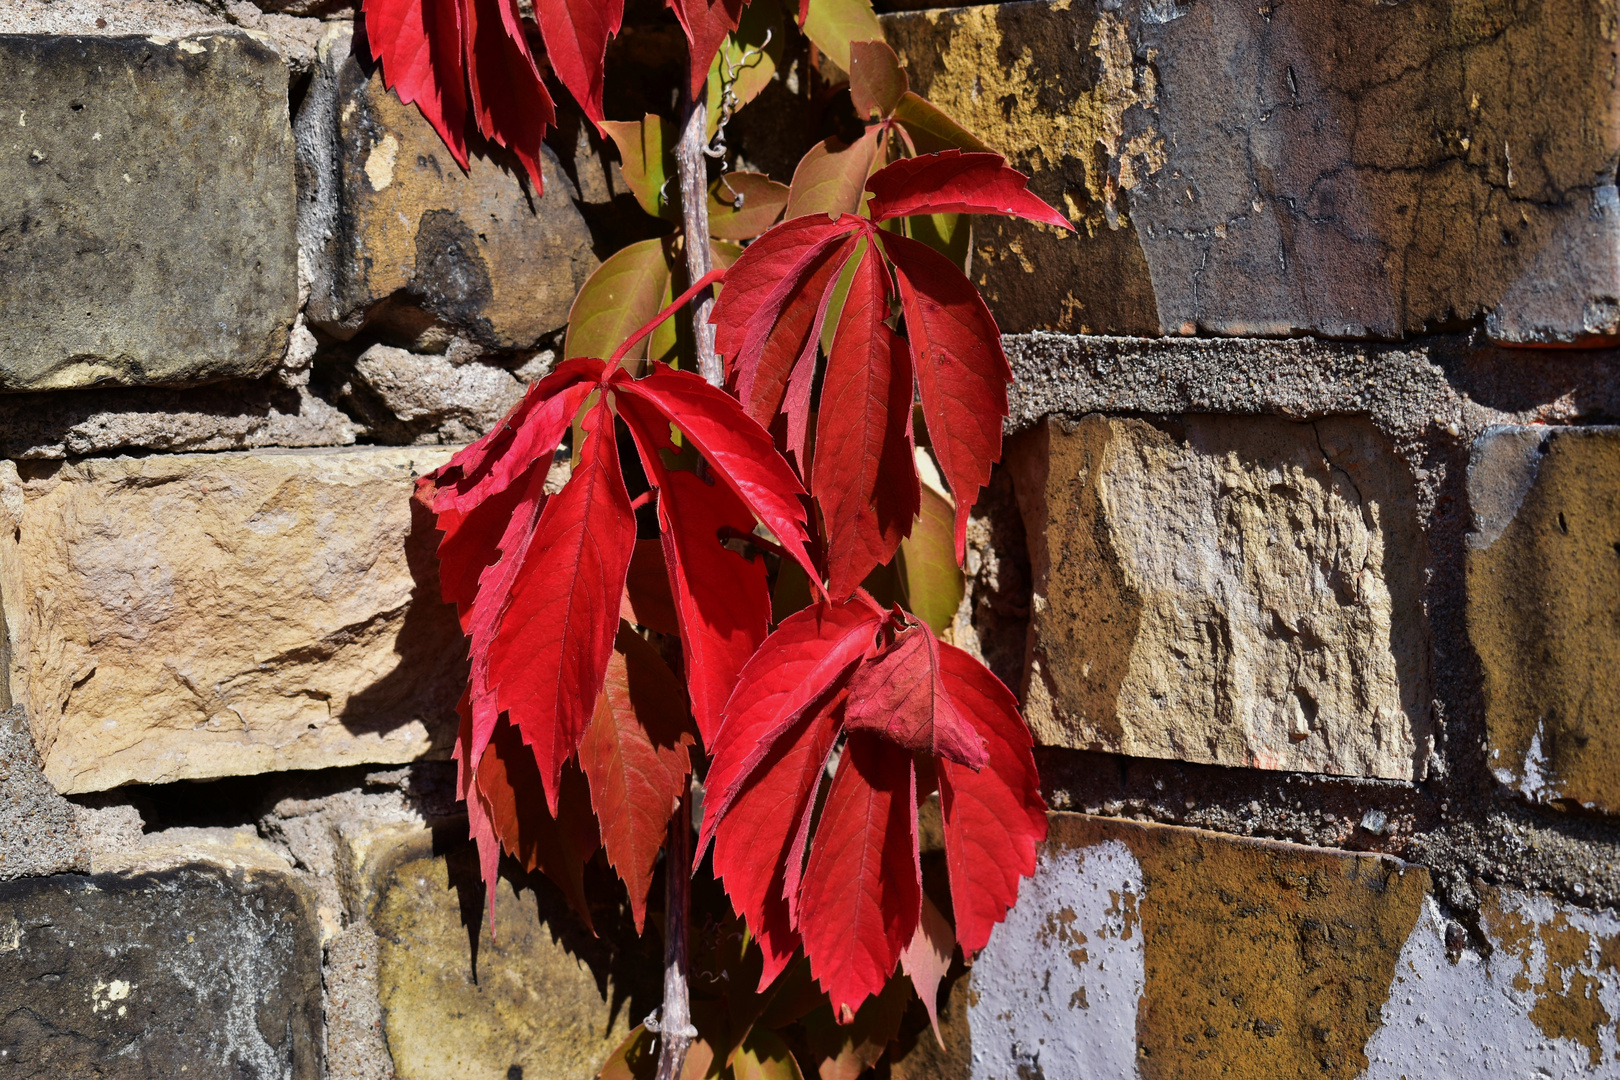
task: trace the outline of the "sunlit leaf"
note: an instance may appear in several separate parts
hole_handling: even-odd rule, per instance
[[[882,27],[873,11],[870,0],[807,0],[802,6],[802,28],[806,36],[840,69],[847,73],[851,65],[850,47],[852,42],[882,40],[884,36]]]
[[[671,272],[667,241],[655,238],[629,245],[602,263],[584,284],[571,306],[563,357],[608,357],[627,337],[655,316],[669,294]],[[648,346],[644,342],[630,352],[631,359],[647,355]]]
[[[679,184],[673,180],[677,173],[674,152],[676,132],[661,116],[649,113],[640,121],[605,121],[600,125],[613,141],[619,152],[621,172],[637,202],[648,214],[679,222]]]

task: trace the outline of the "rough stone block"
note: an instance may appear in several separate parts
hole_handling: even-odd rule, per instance
[[[1614,3],[1559,0],[1533,5],[1490,3],[1460,9],[1444,0],[1391,4],[1313,0],[1290,4],[1125,0],[1098,4],[1026,2],[890,15],[884,22],[918,89],[1034,176],[1031,188],[1074,220],[1079,236],[998,218],[976,221],[975,269],[1005,330],[1056,329],[1125,334],[1186,333],[1402,337],[1441,323],[1487,318],[1491,334],[1508,341],[1566,341],[1620,332],[1620,206],[1613,180],[1620,157]]]
[[[661,945],[651,925],[645,940],[636,940],[626,912],[593,911],[597,936],[593,937],[548,882],[536,875],[519,891],[505,878],[499,890],[496,936],[489,936],[474,851],[465,844],[465,824],[447,826],[462,842],[437,855],[432,836],[424,834],[378,861],[370,918],[379,940],[378,976],[386,1039],[398,1080],[501,1080],[518,1075],[590,1080],[606,1056],[660,1000]]]
[[[1429,748],[1427,633],[1420,603],[1422,544],[1410,471],[1368,422],[1343,417],[1298,424],[1267,417],[1190,416],[1162,424],[1092,415],[1074,424],[1052,418],[1011,442],[1007,451],[1029,540],[1034,594],[1025,714],[1041,744],[1237,766],[1404,779],[1422,777]]]
[[[123,784],[414,759],[446,752],[455,730],[454,706],[464,684],[465,649],[453,610],[440,602],[431,523],[410,501],[413,478],[448,459],[448,449],[352,449],[93,459],[64,463],[0,463],[0,588],[11,658],[10,693],[27,706],[48,779],[62,792],[93,791]]]
[[[0,880],[91,869],[91,851],[78,826],[75,807],[55,791],[43,775],[25,711],[15,706],[0,714]]]
[[[222,33],[170,40],[158,37],[0,36],[0,300],[0,390],[32,390],[102,383],[177,383],[264,373],[284,356],[297,305],[295,199],[287,69],[276,51],[243,33]]]
[[[1502,782],[1535,801],[1566,801],[1611,812],[1620,811],[1620,581],[1620,428],[1489,428],[1475,443],[1469,470],[1469,494],[1473,517],[1468,556],[1468,628],[1483,671],[1489,764]]]
[[[142,876],[59,876],[0,883],[0,1074],[25,1080],[64,1077],[140,1078],[189,1076],[316,1080],[321,1076],[321,956],[309,899],[288,876],[256,872],[232,873],[197,865]]]
[[[544,193],[536,196],[516,159],[494,146],[476,145],[469,172],[464,173],[414,106],[403,105],[351,53],[351,26],[334,22],[321,42],[319,66],[298,122],[301,201],[299,233],[303,261],[312,283],[308,313],[317,326],[345,338],[369,318],[394,345],[422,350],[429,339],[457,332],[489,348],[526,349],[565,324],[575,293],[597,264],[590,234],[572,199],[572,187],[549,148],[544,153]]]

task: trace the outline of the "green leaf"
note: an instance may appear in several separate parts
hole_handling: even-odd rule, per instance
[[[926,244],[947,257],[952,263],[966,274],[969,270],[969,258],[972,240],[972,215],[947,213],[928,215],[917,215],[906,219],[905,230],[911,238]]]
[[[659,1052],[656,1037],[642,1025],[638,1025],[604,1062],[597,1075],[600,1080],[652,1080],[656,1076]],[[709,1074],[714,1055],[712,1047],[701,1038],[691,1044],[681,1075],[681,1080],[701,1080]]]
[[[857,213],[864,202],[865,184],[874,169],[884,130],[880,125],[874,125],[854,143],[846,146],[836,139],[827,139],[811,148],[795,169],[785,215],[789,219],[815,213],[831,214]]]
[[[825,320],[823,324],[820,344],[823,352],[830,355],[842,311],[853,283],[854,275],[864,253],[868,241],[864,239],[858,242],[854,251],[839,273],[830,296]]]
[[[858,116],[864,121],[889,117],[909,91],[909,81],[893,49],[881,40],[853,42],[851,46],[850,94]]]
[[[767,1030],[755,1026],[727,1061],[735,1080],[803,1080],[799,1065],[781,1038]]]
[[[763,233],[781,216],[789,198],[790,187],[771,180],[765,174],[749,172],[727,172],[710,187],[709,212],[710,234],[718,238],[737,241],[751,239]],[[735,205],[740,197],[742,206]]]
[[[952,148],[986,153],[992,149],[941,110],[916,93],[908,90],[902,95],[892,114],[911,137],[919,154],[933,153]]]
[[[952,624],[965,591],[964,576],[955,559],[954,502],[942,492],[937,470],[927,450],[918,449],[916,453],[922,478],[920,510],[909,537],[902,540],[896,562],[904,606],[942,637]]]
[[[633,244],[612,255],[588,278],[571,307],[564,347],[564,360],[582,356],[608,358],[623,341],[657,314],[668,292],[671,273],[669,248],[665,240],[655,238]],[[630,351],[627,357],[638,359],[647,355],[645,342]]]
[[[660,116],[648,113],[642,121],[604,121],[601,126],[613,140],[619,152],[622,175],[635,197],[646,213],[679,222],[678,184],[666,182],[676,175],[677,169],[674,156],[675,131]]]
[[[884,40],[882,27],[873,11],[870,0],[809,0],[808,11],[802,27],[805,34],[826,56],[844,72],[849,72],[851,64],[850,47],[852,42]]]
[[[725,77],[731,77],[731,91],[736,100],[734,110],[739,109],[759,95],[773,79],[786,43],[784,18],[781,5],[773,0],[753,0],[743,11],[738,28],[726,37],[710,67],[707,85],[707,134],[712,139],[718,127]]]

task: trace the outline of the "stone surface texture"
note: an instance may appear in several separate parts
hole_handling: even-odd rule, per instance
[[[90,870],[90,849],[79,828],[74,806],[56,792],[43,775],[25,711],[15,705],[0,714],[0,880]]]
[[[0,567],[15,700],[27,704],[47,776],[63,792],[83,792],[124,784],[371,762],[399,762],[446,751],[454,730],[453,707],[462,687],[465,650],[453,612],[440,601],[432,553],[437,534],[410,500],[414,478],[448,458],[446,449],[359,449],[160,456],[1,466],[0,498],[7,526]]]
[[[1027,717],[1039,743],[1199,762],[1398,779],[1422,777],[1429,746],[1427,641],[1414,559],[1422,548],[1409,469],[1365,421],[1337,419],[1305,423],[1192,415],[1164,424],[1091,415],[1074,424],[1050,420],[1008,448],[1029,542],[1034,597],[1024,701]]]
[[[321,1076],[320,952],[308,895],[285,877],[190,866],[147,875],[54,876],[0,884],[0,1060],[6,1075],[20,1078],[228,1076],[254,1080],[318,1080]]]
[[[369,916],[379,941],[379,989],[388,1048],[399,1080],[501,1080],[516,1075],[586,1080],[658,1000],[661,946],[650,925],[646,941],[638,941],[622,916],[611,925],[599,921],[594,938],[549,884],[536,876],[519,891],[505,880],[499,888],[495,935],[489,935],[474,854],[466,847],[437,856],[431,836],[397,846],[377,867]]]
[[[1126,0],[1102,5],[1027,2],[888,15],[885,30],[911,71],[912,85],[1033,176],[1032,189],[1070,216],[1078,237],[1002,218],[976,221],[975,270],[1005,330],[1059,329],[1107,333],[1321,334],[1337,337],[1403,337],[1457,320],[1487,319],[1491,334],[1506,341],[1571,341],[1620,330],[1620,204],[1613,181],[1620,147],[1615,79],[1616,13],[1612,3],[1488,4],[1462,9],[1440,0],[1391,5],[1320,0],[1285,5]]]
[[[311,285],[309,313],[312,323],[343,338],[368,321],[396,346],[411,346],[451,328],[492,349],[526,349],[563,326],[577,290],[597,264],[588,230],[572,200],[572,187],[549,148],[544,151],[544,193],[534,193],[516,160],[493,147],[481,148],[464,174],[423,118],[384,89],[379,74],[368,75],[351,53],[352,33],[347,23],[332,23],[321,41],[319,67],[298,121],[301,200],[299,227],[300,258]]]
[[[370,423],[372,430],[394,435],[399,442],[426,443],[468,443],[492,429],[523,396],[524,383],[504,368],[470,359],[457,364],[450,354],[419,354],[378,343],[360,354],[353,364],[353,382],[364,388],[345,397]]]
[[[0,281],[0,390],[34,390],[104,383],[177,383],[265,373],[284,357],[297,305],[293,138],[288,116],[288,69],[274,50],[248,34],[232,32],[179,38],[0,35],[0,100],[7,112],[0,149]]]
[[[1572,430],[1496,426],[1475,442],[1468,472],[1474,525],[1468,552],[1468,626],[1483,672],[1489,763],[1498,780],[1532,799],[1620,812],[1620,592],[1620,427],[1594,427]]]

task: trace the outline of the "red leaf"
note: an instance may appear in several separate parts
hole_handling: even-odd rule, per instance
[[[975,287],[951,261],[921,242],[885,234],[883,244],[895,267],[912,359],[932,448],[956,502],[955,551],[958,564],[965,560],[965,534],[970,512],[1001,451],[1002,423],[1008,412],[1006,387],[1012,376],[994,320]]]
[[[535,13],[544,38],[547,56],[553,69],[589,118],[598,125],[603,121],[603,64],[608,38],[620,30],[624,0],[535,0]]]
[[[815,574],[807,548],[806,515],[800,499],[804,491],[786,462],[777,454],[768,433],[745,413],[734,398],[692,373],[660,367],[642,379],[632,379],[623,369],[615,373],[611,384],[617,394],[640,398],[657,410],[691,442],[715,473],[766,527],[786,551],[810,573]]]
[[[620,611],[621,618],[659,633],[676,636],[681,633],[661,540],[637,540],[627,576],[625,595]]]
[[[848,596],[873,568],[888,561],[911,526],[921,504],[911,436],[912,372],[903,343],[884,321],[888,316],[889,281],[881,257],[869,241],[845,302],[824,377],[811,485],[825,521],[829,587],[832,597]]]
[[[949,923],[925,893],[917,929],[901,957],[902,968],[913,983],[917,995],[926,1008],[938,1043],[943,1047],[938,1018],[938,988],[950,966],[955,948],[954,933]]]
[[[650,644],[621,622],[595,714],[580,746],[579,760],[589,782],[591,802],[600,825],[602,842],[608,861],[626,884],[638,935],[644,926],[647,893],[669,820],[685,790],[690,769],[689,748],[693,743],[681,683]]]
[[[574,753],[591,718],[591,710],[601,688],[618,623],[618,611],[635,539],[635,519],[620,471],[612,414],[601,405],[587,413],[579,465],[568,484],[546,503],[510,588],[494,636],[482,649],[488,654],[489,684],[499,709],[507,710],[534,752],[552,809],[556,807],[558,779],[564,762]]]
[[[527,483],[518,483],[503,489],[466,512],[449,507],[437,516],[436,526],[444,535],[437,548],[440,570],[441,593],[445,602],[456,604],[464,632],[469,632],[481,574],[502,554],[499,545],[505,530],[527,492]],[[430,507],[435,490],[432,477],[421,477],[417,483],[417,499]]]
[[[815,271],[815,264],[846,235],[863,223],[850,215],[833,222],[817,215],[791,220],[771,229],[749,246],[729,271],[710,320],[716,325],[716,351],[724,356],[740,400],[747,403],[755,396],[752,386],[760,355],[785,308],[803,288],[805,280]]]
[[[727,33],[738,28],[741,14],[747,0],[667,0],[668,5],[675,13],[688,39],[689,53],[690,92],[694,98],[698,97],[706,79],[711,65]]]
[[[898,160],[872,175],[865,186],[873,195],[868,205],[873,222],[911,215],[953,212],[1004,215],[1022,217],[1073,231],[1073,227],[1063,215],[1026,190],[1027,177],[1006,165],[1000,154],[948,151]]]
[[[474,114],[480,131],[491,140],[515,152],[534,183],[537,197],[543,189],[541,150],[545,129],[555,123],[554,109],[527,44],[515,0],[460,0],[464,55]]]
[[[957,939],[969,958],[986,944],[993,928],[1016,901],[1020,878],[1034,873],[1036,849],[1046,836],[1047,822],[1031,748],[1032,739],[1009,690],[975,658],[952,645],[940,645],[941,663],[947,687],[962,714],[973,720],[989,751],[989,764],[978,772],[950,762],[941,763],[939,777],[946,853]]]
[[[599,845],[584,778],[578,768],[571,765],[560,777],[561,802],[555,814],[548,808],[541,777],[532,754],[514,727],[503,721],[497,725],[490,743],[477,762],[474,797],[468,803],[480,852],[493,928],[497,858],[487,856],[481,831],[486,827],[503,849],[530,871],[539,869],[558,885],[573,908],[589,928],[592,922],[584,890],[583,866]]]
[[[868,731],[908,751],[956,762],[978,771],[989,761],[983,738],[975,730],[970,719],[962,715],[946,689],[940,669],[940,646],[926,624],[918,623],[898,633],[895,643],[878,656],[864,660],[848,679],[849,699],[845,712],[845,731]]]
[[[414,103],[446,144],[454,159],[465,170],[468,166],[466,139],[467,91],[462,55],[458,0],[366,0],[363,7],[367,40],[374,55],[380,60],[384,82],[406,104]]]
[[[916,835],[915,777],[910,755],[865,733],[850,734],[816,830],[800,895],[797,921],[814,977],[830,997],[835,1016],[847,1024],[866,998],[881,991],[916,929],[920,913],[921,882]]]

